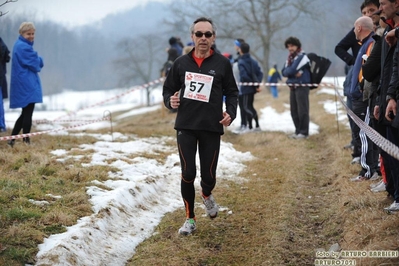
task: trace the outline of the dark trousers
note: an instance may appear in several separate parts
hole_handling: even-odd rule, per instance
[[[254,107],[253,105],[254,99],[254,94],[244,94],[246,95],[242,95],[243,100],[243,104],[247,122],[248,124],[249,129],[252,129],[252,120],[254,120],[256,124],[256,127],[259,127],[259,124],[257,112]]]
[[[373,143],[365,133],[358,125],[354,123],[353,131],[354,141],[354,150],[352,156],[355,157],[360,157],[360,162],[362,169],[359,174],[360,175],[365,177],[370,178],[374,172],[377,172],[378,168],[378,150]],[[370,120],[370,115],[369,110],[368,101],[357,100],[353,100],[352,103],[353,112],[362,120],[369,125],[371,125]]]
[[[360,128],[355,122],[352,129],[353,137],[353,141],[354,147],[352,155],[352,157],[360,157],[361,155],[361,147],[362,145],[359,133],[360,133]],[[363,121],[365,121],[365,117],[366,117],[368,103],[361,100],[352,100],[352,110],[355,114],[357,116]]]
[[[27,107],[22,108],[22,112],[18,119],[16,121],[14,127],[12,131],[12,135],[18,135],[22,128],[22,130],[23,134],[30,133],[31,128],[32,124],[32,117],[35,106],[35,103],[31,103],[26,106]]]
[[[295,128],[295,134],[309,135],[309,124],[310,120],[309,109],[309,87],[297,87],[295,88],[290,88],[290,107],[291,115]]]
[[[195,216],[194,212],[195,192],[194,183],[196,176],[196,160],[197,146],[199,155],[201,176],[201,182],[202,194],[205,196],[209,196],[216,185],[216,172],[218,161],[220,146],[220,142],[221,138],[219,133],[206,131],[188,130],[177,130],[177,142],[179,153],[182,173],[181,186],[181,192],[186,212],[187,218],[194,218]]]
[[[247,122],[246,115],[243,102],[243,95],[239,95],[238,97],[238,101],[240,110],[241,122],[241,126],[245,126],[245,127],[247,126]]]
[[[399,203],[399,161],[391,156],[388,156],[388,165],[390,172],[390,180],[388,180],[388,185],[389,184],[391,189],[392,189],[392,187],[389,183],[390,183],[390,181],[393,186],[393,192],[394,191],[393,195],[395,200],[395,202]],[[387,135],[387,139],[397,146],[399,146],[399,133],[398,129],[391,126],[387,126],[386,131]]]

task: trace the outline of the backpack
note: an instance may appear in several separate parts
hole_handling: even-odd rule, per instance
[[[310,61],[309,64],[310,64],[311,82],[313,84],[319,84],[331,65],[331,61],[328,59],[321,56],[319,56],[314,53],[313,53],[306,54]],[[313,89],[315,89],[319,87],[317,86],[313,86],[313,85],[308,88]]]
[[[168,61],[164,63],[163,68],[161,70],[161,77],[166,77],[170,69],[173,64],[173,61],[169,60]]]

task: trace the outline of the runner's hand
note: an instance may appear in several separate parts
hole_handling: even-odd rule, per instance
[[[170,97],[170,105],[173,109],[177,109],[179,107],[180,103],[179,95],[179,91],[177,91],[174,95]]]
[[[218,122],[220,123],[227,127],[228,126],[230,125],[232,121],[230,116],[227,112],[223,112],[223,119],[220,121]]]

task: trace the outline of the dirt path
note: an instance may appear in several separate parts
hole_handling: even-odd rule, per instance
[[[265,132],[242,135],[226,134],[222,140],[233,143],[237,150],[250,151],[257,159],[246,163],[247,167],[245,171],[237,174],[246,178],[247,182],[240,184],[232,182],[219,182],[214,194],[219,204],[225,207],[233,213],[221,212],[218,218],[214,220],[198,215],[197,220],[198,231],[190,237],[178,237],[177,230],[184,220],[183,209],[166,215],[153,236],[140,245],[128,265],[313,265],[316,257],[315,250],[322,248],[328,250],[331,245],[338,243],[345,249],[369,249],[374,240],[379,241],[382,231],[377,228],[383,222],[395,227],[391,230],[397,234],[398,222],[396,217],[386,218],[385,214],[375,211],[381,209],[385,195],[368,195],[366,207],[358,203],[366,200],[360,196],[367,191],[368,184],[351,184],[347,178],[356,174],[359,168],[350,165],[350,153],[342,149],[348,139],[349,133],[342,124],[338,131],[334,115],[327,114],[319,101],[334,100],[334,96],[311,93],[311,120],[320,126],[320,133],[312,136],[307,140],[291,140],[282,132]],[[268,93],[258,95],[256,101],[259,109],[269,104],[281,113],[288,98],[288,92],[282,92],[279,99],[272,102]],[[399,261],[395,259],[386,259],[370,260],[357,260],[357,265],[378,265],[382,263],[389,263],[383,265],[399,265]],[[368,235],[369,228],[364,226],[358,229],[357,223],[359,216],[365,213],[378,213],[364,216],[362,222],[374,226],[373,236],[366,241],[358,236]],[[392,240],[385,240],[393,233],[384,233],[384,240],[388,244],[379,248],[396,250],[399,245]],[[196,212],[202,214],[203,210],[198,207]],[[354,230],[358,234],[354,238]]]

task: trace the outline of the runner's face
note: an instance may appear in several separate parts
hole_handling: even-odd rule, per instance
[[[194,29],[192,35],[192,39],[195,44],[195,48],[196,50],[201,52],[205,52],[209,51],[216,38],[215,34],[214,34],[212,25],[208,22],[199,22],[194,25]],[[208,32],[212,33],[212,37],[206,37],[204,33],[210,33]],[[197,33],[199,32],[203,33],[201,37],[198,37],[194,34]]]

